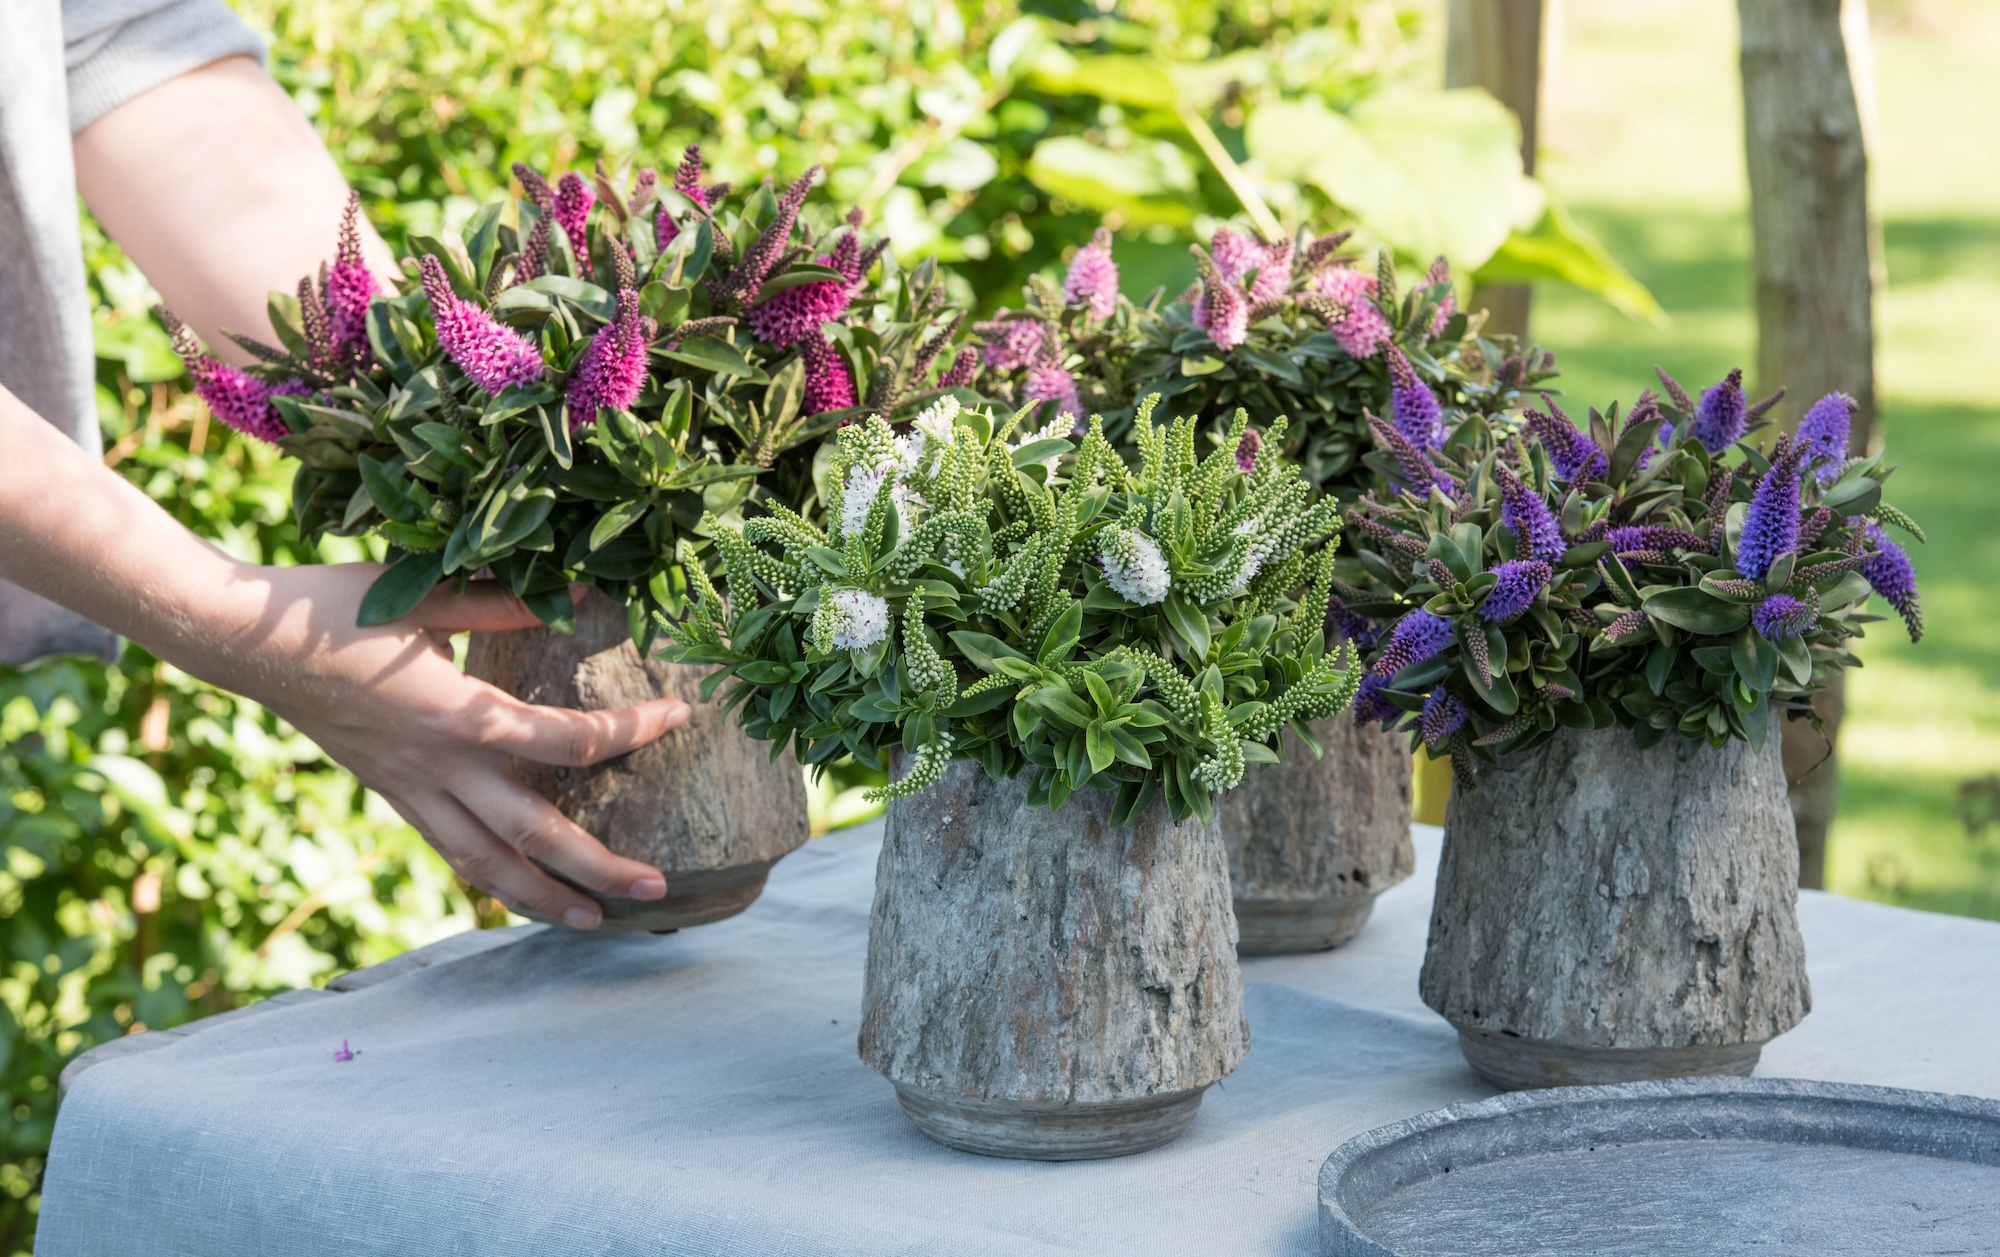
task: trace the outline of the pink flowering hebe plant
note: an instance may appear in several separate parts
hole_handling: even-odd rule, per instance
[[[1170,303],[1157,293],[1142,305],[1120,298],[1110,233],[1102,231],[1073,257],[1062,287],[1031,282],[1027,306],[976,326],[984,346],[977,387],[1010,403],[1046,403],[1043,416],[1104,414],[1113,439],[1124,438],[1131,399],[1160,395],[1174,411],[1219,415],[1245,409],[1259,431],[1283,416],[1290,420],[1287,451],[1317,488],[1349,494],[1375,481],[1387,466],[1370,463],[1369,414],[1395,424],[1428,449],[1440,446],[1451,426],[1470,415],[1495,413],[1513,404],[1520,390],[1552,375],[1553,360],[1508,338],[1480,338],[1475,323],[1459,311],[1447,264],[1438,258],[1415,290],[1399,295],[1395,273],[1385,256],[1373,269],[1340,252],[1346,233],[1270,241],[1224,226],[1205,248],[1192,249],[1199,281]]]
[[[954,386],[945,359],[957,326],[931,267],[903,273],[853,213],[818,231],[805,214],[816,168],[781,189],[765,182],[733,204],[727,185],[705,183],[699,149],[690,146],[669,184],[647,168],[627,182],[570,172],[551,178],[517,165],[523,199],[478,210],[456,238],[413,237],[401,293],[382,292],[348,265],[350,248],[319,283],[301,285],[296,328],[279,319],[283,349],[257,348],[263,364],[246,372],[212,361],[181,331],[202,394],[226,421],[284,445],[303,460],[294,505],[306,533],[374,531],[390,543],[392,564],[362,609],[367,622],[401,615],[436,582],[489,568],[552,624],[568,621],[572,581],[594,585],[628,606],[637,635],[650,638],[655,612],[680,613],[689,583],[676,551],[706,513],[733,520],[753,496],[771,495],[808,516],[816,509],[812,459],[823,436],[858,413],[894,414]]]

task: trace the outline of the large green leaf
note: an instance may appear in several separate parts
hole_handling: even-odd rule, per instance
[[[1553,281],[1565,283],[1602,298],[1628,316],[1664,326],[1669,319],[1648,289],[1624,269],[1585,228],[1576,223],[1560,203],[1550,200],[1532,229],[1514,231],[1474,273],[1479,283],[1525,283]]]
[[[1258,108],[1244,131],[1247,148],[1269,176],[1311,182],[1396,250],[1422,258],[1443,253],[1464,269],[1477,268],[1496,252],[1521,216],[1524,202],[1537,194],[1523,175],[1515,116],[1482,90],[1462,89],[1442,92],[1395,92],[1369,96],[1343,115],[1316,99],[1273,102]]]
[[[1107,149],[1080,137],[1066,136],[1041,141],[1034,149],[1025,168],[1030,179],[1047,192],[1099,212],[1119,211],[1134,225],[1190,226],[1197,211],[1191,195],[1196,189],[1195,170],[1184,149],[1166,140],[1142,141],[1125,150]]]

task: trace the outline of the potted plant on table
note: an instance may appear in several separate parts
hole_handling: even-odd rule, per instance
[[[1872,590],[1904,617],[1913,640],[1922,630],[1912,567],[1885,527],[1916,528],[1880,496],[1890,468],[1880,456],[1847,458],[1849,399],[1825,397],[1766,454],[1745,441],[1778,397],[1748,405],[1737,372],[1693,400],[1665,375],[1666,399],[1644,393],[1621,421],[1615,404],[1580,430],[1550,401],[1517,429],[1484,421],[1462,426],[1440,452],[1383,434],[1399,469],[1396,493],[1360,500],[1348,520],[1379,600],[1356,608],[1389,626],[1371,647],[1356,712],[1452,758],[1463,788],[1453,795],[1421,989],[1426,1002],[1457,1026],[1468,1061],[1507,1088],[1752,1070],[1764,1042],[1792,1027],[1811,1006],[1796,915],[1797,851],[1774,720],[1813,719],[1809,700],[1852,656]]]
[[[264,364],[245,373],[212,361],[181,334],[202,393],[220,413],[300,457],[293,504],[303,534],[372,533],[387,542],[390,564],[362,606],[364,623],[403,615],[436,584],[487,572],[510,587],[550,628],[472,637],[467,670],[529,701],[600,709],[669,694],[691,701],[694,719],[659,742],[605,765],[576,769],[520,764],[522,778],[619,853],[656,865],[668,878],[664,901],[606,901],[605,927],[665,930],[731,916],[756,898],[770,864],[807,838],[804,789],[797,769],[770,758],[697,700],[701,673],[649,658],[658,616],[685,613],[689,566],[714,561],[701,519],[733,519],[764,495],[813,510],[813,461],[825,434],[865,408],[893,411],[956,385],[943,359],[955,329],[932,267],[904,274],[852,217],[821,233],[803,215],[815,173],[731,200],[726,186],[705,184],[699,151],[692,147],[667,185],[647,169],[623,192],[602,173],[548,180],[517,166],[526,199],[477,211],[458,237],[415,238],[405,292],[389,292],[361,266],[351,220],[336,265],[272,307],[282,347],[254,346]]]
[[[1379,482],[1390,466],[1375,449],[1369,426],[1381,414],[1425,448],[1434,448],[1467,416],[1496,414],[1554,372],[1548,355],[1479,333],[1480,319],[1458,311],[1447,264],[1442,258],[1406,293],[1386,255],[1372,268],[1341,252],[1347,233],[1270,242],[1224,227],[1195,256],[1200,282],[1177,299],[1136,304],[1122,297],[1106,231],[1073,257],[1062,287],[1030,285],[1027,308],[975,327],[983,341],[979,387],[995,397],[1036,404],[1042,414],[1104,409],[1113,441],[1127,440],[1131,399],[1157,396],[1170,410],[1212,417],[1211,435],[1224,438],[1222,417],[1244,408],[1253,422],[1238,453],[1247,462],[1282,417],[1284,451],[1315,489],[1348,502]],[[1315,951],[1345,942],[1364,926],[1376,897],[1415,869],[1409,831],[1411,762],[1400,740],[1342,717],[1299,729],[1302,752],[1256,771],[1223,801],[1221,821],[1229,856],[1243,953]],[[1336,592],[1328,629],[1364,644],[1370,629]]]
[[[1233,1070],[1247,1047],[1227,874],[1211,796],[1237,784],[1246,762],[1276,760],[1279,732],[1330,716],[1349,701],[1359,670],[1325,645],[1335,513],[1271,449],[1242,469],[1231,447],[1197,458],[1193,418],[1154,428],[1148,403],[1136,415],[1142,466],[1129,472],[1095,423],[1083,439],[1017,430],[945,399],[900,436],[878,419],[843,430],[833,465],[826,532],[785,509],[715,533],[730,600],[704,587],[690,619],[671,627],[675,658],[720,668],[710,680],[753,736],[791,744],[809,765],[849,753],[866,763],[899,762],[877,878],[860,1049],[925,1133],[952,1146],[995,1155],[1064,1160],[1136,1152],[1169,1140],[1192,1119],[1204,1088]]]

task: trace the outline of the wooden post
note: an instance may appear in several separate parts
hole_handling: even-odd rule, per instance
[[[1739,0],[1746,151],[1751,196],[1760,391],[1783,384],[1791,390],[1793,422],[1813,400],[1831,391],[1844,391],[1858,402],[1849,448],[1863,452],[1873,439],[1876,415],[1872,310],[1873,283],[1864,132],[1843,31],[1843,0]],[[1785,762],[1800,843],[1802,885],[1822,885],[1826,836],[1833,814],[1837,788],[1836,741],[1844,703],[1838,678],[1815,701],[1825,733],[1802,721],[1787,722],[1784,735]],[[1865,38],[1866,20],[1847,26]]]
[[[1524,171],[1534,173],[1539,115],[1543,0],[1449,0],[1447,22],[1446,87],[1482,87],[1515,113],[1520,122]],[[1469,308],[1489,310],[1488,327],[1496,332],[1527,335],[1532,291],[1528,285],[1497,285],[1475,288]]]

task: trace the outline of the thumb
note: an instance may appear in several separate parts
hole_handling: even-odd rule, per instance
[[[627,753],[652,742],[688,721],[692,714],[688,704],[677,698],[663,698],[623,708],[586,712],[567,708],[532,705],[502,694],[486,721],[481,744],[526,760],[579,768]]]

